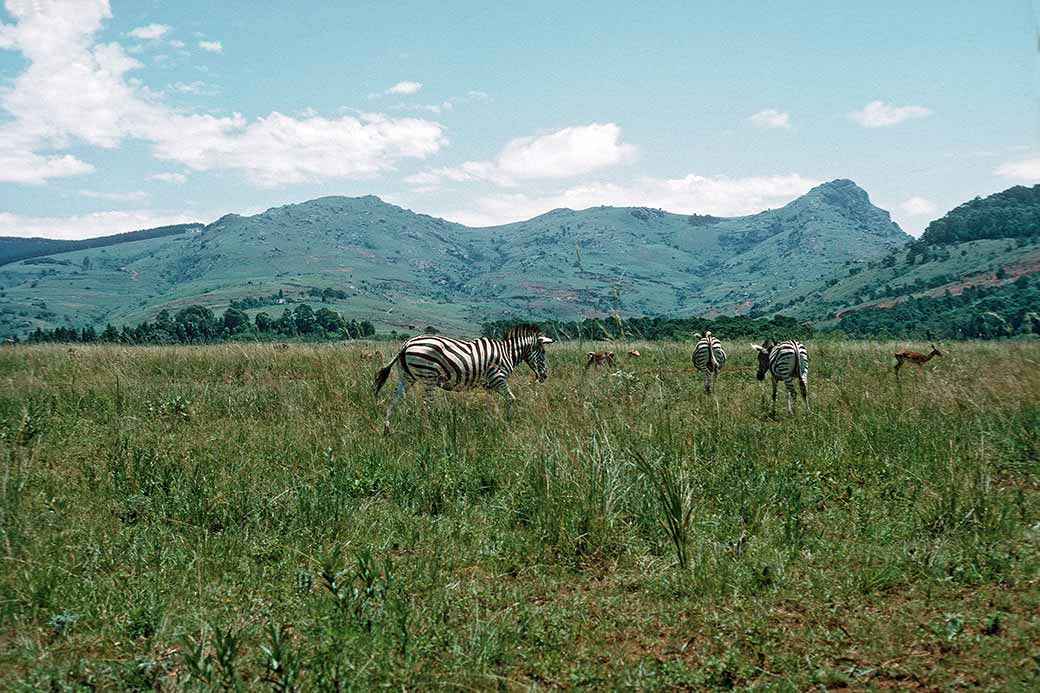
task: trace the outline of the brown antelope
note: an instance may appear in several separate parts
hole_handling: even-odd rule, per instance
[[[370,351],[364,350],[360,352],[360,356],[361,360],[371,360],[375,359],[381,361],[383,360],[383,354],[378,350],[374,350]]]
[[[926,363],[934,357],[944,355],[934,344],[930,344],[931,350],[928,354],[912,351],[905,351],[894,354],[896,359],[895,370],[897,377],[900,369],[905,362],[911,362],[919,367],[923,368]]]
[[[615,352],[610,351],[600,351],[596,352],[588,352],[588,359],[585,367],[586,371],[591,365],[605,365],[616,366]]]
[[[631,358],[640,358],[641,354],[638,350],[633,349],[628,351],[628,356]]]
[[[289,345],[285,343],[274,344],[274,349],[277,350],[282,351],[287,350],[289,349]]]

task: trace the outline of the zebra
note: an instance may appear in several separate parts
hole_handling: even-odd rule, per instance
[[[778,382],[783,380],[787,389],[789,414],[793,414],[794,380],[796,376],[807,412],[811,410],[808,400],[808,353],[806,347],[798,341],[790,340],[774,343],[770,338],[761,345],[751,345],[758,353],[758,367],[756,376],[759,381],[764,380],[767,372],[772,374],[772,408],[775,416]]]
[[[711,332],[707,331],[702,338],[698,332],[694,335],[700,338],[695,347],[692,358],[694,367],[705,374],[705,392],[710,393],[719,372],[725,363],[726,355],[721,343]]]
[[[388,379],[391,369],[397,365],[398,381],[386,414],[383,433],[389,433],[391,416],[409,386],[419,381],[424,387],[423,403],[428,409],[435,389],[455,390],[479,387],[499,392],[506,400],[506,419],[510,418],[512,403],[515,399],[506,379],[519,364],[526,361],[539,382],[544,382],[548,375],[545,346],[554,341],[543,335],[538,326],[524,325],[511,328],[502,339],[482,338],[470,340],[463,340],[434,335],[421,335],[408,340],[390,363],[377,372],[374,385],[376,395]]]

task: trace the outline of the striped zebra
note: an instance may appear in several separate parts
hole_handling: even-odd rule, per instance
[[[808,355],[806,347],[798,341],[790,340],[775,343],[770,338],[761,345],[751,345],[758,353],[757,379],[763,381],[768,371],[772,376],[772,407],[775,415],[778,383],[782,380],[787,388],[789,413],[793,414],[794,381],[796,377],[807,411],[811,411],[808,399]]]
[[[710,393],[717,377],[726,360],[726,355],[721,342],[708,331],[699,340],[695,346],[692,358],[694,367],[705,374],[705,392]],[[694,335],[700,337],[699,332]]]
[[[526,361],[540,382],[544,382],[548,374],[545,345],[554,341],[542,334],[537,326],[517,326],[508,331],[502,339],[482,338],[471,340],[463,340],[431,335],[421,335],[408,340],[390,363],[377,372],[374,385],[377,394],[388,379],[391,369],[396,365],[398,373],[398,381],[386,414],[384,433],[388,433],[393,412],[409,386],[419,382],[424,388],[423,400],[428,409],[435,389],[456,390],[479,387],[499,392],[506,400],[506,418],[510,417],[512,403],[515,399],[506,379],[518,365]]]

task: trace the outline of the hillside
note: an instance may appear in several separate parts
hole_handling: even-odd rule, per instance
[[[524,222],[476,230],[390,205],[374,197],[331,197],[275,208],[249,218],[231,214],[192,232],[23,260],[0,268],[0,333],[23,333],[36,327],[105,325],[152,319],[161,308],[173,311],[197,302],[219,310],[235,302],[283,292],[288,301],[307,300],[315,290],[330,289],[329,307],[355,318],[372,320],[382,329],[409,330],[431,324],[447,329],[474,331],[482,322],[519,313],[566,320],[609,313],[682,315],[746,313],[755,305],[769,305],[785,292],[806,290],[852,260],[878,257],[905,244],[908,238],[851,180],[837,180],[820,186],[782,208],[740,218],[676,215],[657,209],[600,207],[581,211],[557,210]]]
[[[836,274],[803,290],[790,292],[786,297],[768,306],[769,310],[797,313],[816,320],[837,321],[854,311],[871,310],[872,322],[890,334],[903,334],[894,327],[895,317],[877,313],[912,299],[925,300],[958,295],[969,289],[991,289],[1008,285],[1020,278],[1040,272],[1040,185],[1030,189],[1019,186],[986,198],[978,198],[959,206],[929,225],[921,239],[893,249],[882,256],[847,262]],[[963,302],[957,302],[948,327],[967,334],[965,312],[971,309]],[[1005,291],[994,294],[1009,300],[1004,312],[1009,313],[1021,308],[1014,292]],[[846,323],[857,326],[852,331],[860,334],[864,328],[863,318]],[[949,306],[937,303],[933,311],[944,312]],[[989,297],[985,310],[991,310],[995,299]],[[1026,311],[1040,311],[1040,305],[1031,305]]]
[[[29,238],[15,237],[0,237],[0,265],[27,259],[69,252],[80,249],[99,248],[114,245],[180,234],[202,228],[203,224],[181,224],[128,232],[97,238],[82,240],[62,240],[33,237]]]

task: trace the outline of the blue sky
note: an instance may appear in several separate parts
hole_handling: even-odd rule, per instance
[[[189,220],[210,221],[227,212],[248,213],[324,195],[374,194],[411,209],[475,225],[517,221],[559,206],[648,205],[682,213],[744,214],[782,205],[820,181],[851,177],[912,234],[960,202],[1017,184],[1040,183],[1036,9],[1031,2],[774,2],[542,3],[321,2],[6,0],[0,30],[0,235],[84,237]]]

